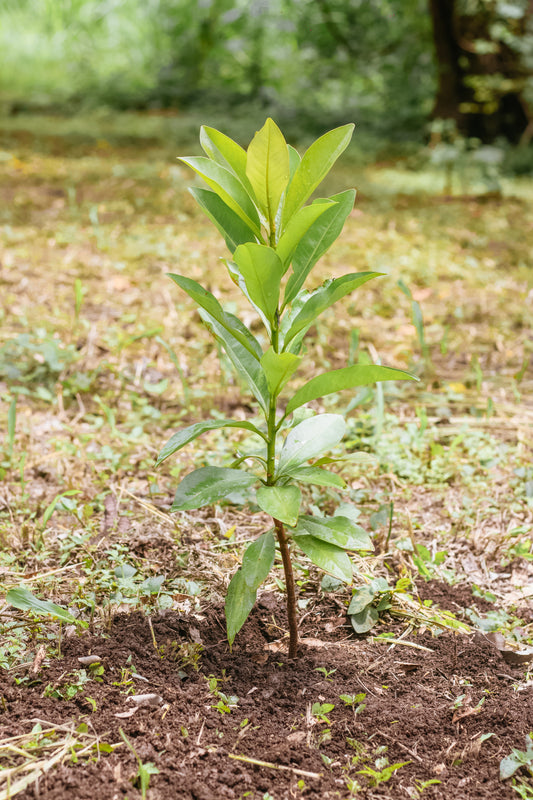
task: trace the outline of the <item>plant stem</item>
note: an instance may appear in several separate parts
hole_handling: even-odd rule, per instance
[[[289,658],[296,658],[298,649],[298,629],[296,603],[295,586],[291,558],[284,527],[282,522],[274,518],[274,523],[283,563],[287,596],[287,611],[289,631],[290,636],[289,643]]]

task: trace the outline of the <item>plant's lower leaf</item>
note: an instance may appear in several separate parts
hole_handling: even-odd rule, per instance
[[[273,565],[275,556],[275,541],[272,530],[270,530],[260,536],[248,546],[243,556],[242,563],[242,572],[246,583],[249,588],[256,590],[267,577]]]
[[[240,567],[233,577],[228,587],[225,604],[225,611],[228,641],[231,647],[237,634],[246,620],[255,603],[257,592],[255,588],[251,588],[246,583],[242,569]]]
[[[158,467],[163,461],[189,443],[206,432],[217,429],[226,427],[231,428],[239,428],[247,430],[257,434],[264,438],[264,436],[255,425],[247,421],[225,420],[209,420],[197,423],[182,429],[173,435],[159,453],[155,466]]]
[[[249,473],[234,469],[215,467],[204,467],[191,472],[182,480],[177,489],[171,511],[196,509],[217,502],[233,492],[248,488],[257,481],[256,477]]]
[[[287,405],[286,415],[308,402],[342,390],[371,384],[379,381],[398,380],[419,380],[414,376],[402,370],[376,365],[354,365],[325,373],[312,379],[297,391]]]
[[[366,607],[372,604],[376,593],[368,586],[362,586],[355,591],[353,595],[347,611],[348,615],[353,615],[362,613]]]
[[[327,471],[319,467],[313,466],[307,467],[299,466],[291,469],[285,474],[297,481],[314,485],[338,488],[342,489],[346,487],[345,481],[338,475]]]
[[[346,427],[343,416],[335,414],[319,414],[303,421],[290,430],[281,450],[277,471],[279,475],[287,474],[290,470],[327,451],[339,444],[344,435]]]
[[[50,601],[40,599],[33,594],[25,587],[14,587],[7,592],[6,599],[7,603],[18,609],[31,611],[38,615],[50,615],[63,622],[71,624],[79,622],[67,609]]]
[[[357,614],[353,614],[349,616],[350,621],[355,632],[359,634],[367,633],[377,622],[379,618],[379,613],[377,609],[372,606],[367,606],[363,611]]]
[[[356,551],[363,550],[373,550],[374,546],[370,537],[361,527],[346,517],[340,516],[321,518],[305,515],[300,517],[296,531],[312,535],[316,538],[334,545],[343,549]]]
[[[292,538],[295,543],[310,559],[313,563],[321,569],[346,583],[352,582],[352,567],[351,562],[347,554],[341,548],[319,539],[311,535],[303,535],[293,534]]]
[[[298,487],[290,485],[288,486],[262,486],[257,490],[256,497],[257,503],[262,510],[269,514],[274,518],[290,526],[296,525],[298,518],[301,499],[301,493]]]

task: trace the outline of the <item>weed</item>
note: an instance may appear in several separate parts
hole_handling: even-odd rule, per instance
[[[119,728],[119,733],[129,749],[133,754],[137,760],[138,766],[137,774],[133,780],[133,785],[140,788],[142,800],[146,800],[151,775],[159,774],[159,769],[155,766],[153,762],[147,762],[143,763],[130,741],[127,737],[122,728]]]

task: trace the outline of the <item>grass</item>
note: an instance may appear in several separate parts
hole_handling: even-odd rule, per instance
[[[4,178],[0,218],[3,292],[0,309],[0,446],[0,571],[6,589],[23,583],[36,594],[70,606],[99,630],[117,609],[193,608],[202,597],[218,598],[236,565],[235,552],[261,531],[260,524],[229,506],[170,516],[168,510],[177,476],[218,457],[223,464],[226,432],[212,432],[155,473],[153,460],[171,430],[222,408],[232,415],[249,416],[229,370],[219,371],[212,346],[190,302],[171,287],[165,273],[178,270],[206,284],[229,309],[240,301],[218,265],[224,248],[185,190],[192,178],[174,159],[188,148],[200,121],[193,116],[170,120],[128,115],[89,121],[12,118],[0,130]],[[510,612],[527,598],[527,566],[533,558],[531,303],[533,283],[530,260],[533,233],[526,198],[531,196],[531,182],[507,181],[502,197],[442,196],[443,178],[435,170],[416,174],[401,164],[365,165],[354,151],[329,181],[325,191],[352,184],[361,188],[360,198],[339,242],[326,258],[319,280],[351,270],[379,270],[387,275],[340,304],[316,327],[312,340],[316,366],[339,367],[362,358],[416,371],[423,381],[417,386],[394,386],[324,399],[325,410],[345,412],[349,429],[346,449],[366,451],[371,458],[345,468],[350,488],[342,497],[367,528],[373,515],[377,553],[362,570],[381,569],[388,548],[407,570],[416,571],[413,546],[424,543],[428,556],[419,560],[431,576],[452,581],[465,579],[465,558],[475,572],[467,579],[494,593]],[[48,658],[60,652],[60,630],[4,608],[5,640],[0,649],[1,666],[19,666],[44,642]],[[493,571],[516,563],[525,564],[515,587]],[[305,562],[299,566],[302,597],[315,586],[315,574]],[[312,489],[308,504],[327,508],[330,490]],[[413,326],[413,303],[418,304],[424,328]],[[247,441],[231,436],[236,449],[245,450]]]

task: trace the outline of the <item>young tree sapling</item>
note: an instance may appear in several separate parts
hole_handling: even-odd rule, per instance
[[[301,513],[302,496],[299,483],[342,488],[345,481],[325,467],[338,459],[323,456],[341,443],[345,430],[345,419],[339,414],[315,413],[307,404],[329,394],[382,381],[413,378],[407,372],[379,365],[354,365],[319,374],[290,392],[288,386],[304,359],[303,344],[305,334],[327,308],[381,273],[369,272],[350,273],[309,290],[303,287],[314,265],[338,237],[355,201],[354,189],[306,203],[350,142],[354,125],[345,125],[330,131],[314,142],[302,156],[286,142],[274,120],[268,119],[246,150],[224,134],[210,127],[201,127],[200,141],[206,156],[180,159],[206,181],[208,188],[191,188],[191,193],[224,238],[231,258],[222,260],[231,278],[258,315],[264,328],[262,342],[240,318],[224,310],[214,295],[189,277],[171,273],[172,280],[197,303],[201,318],[251,392],[260,410],[260,422],[210,418],[177,431],[160,451],[156,466],[202,434],[221,427],[245,429],[258,437],[263,447],[252,456],[239,457],[230,467],[209,466],[194,470],[179,483],[171,510],[193,510],[219,501],[232,493],[256,486],[256,504],[273,519],[273,526],[249,545],[228,587],[225,609],[230,647],[256,601],[257,591],[273,567],[277,540],[284,570],[289,631],[289,657],[297,656],[298,636],[296,598],[291,556],[293,547],[302,551],[316,566],[347,583],[352,582],[352,564],[346,551],[372,550],[371,539],[364,530],[345,516],[319,517]]]

